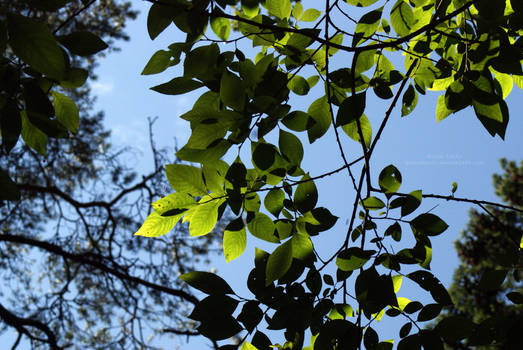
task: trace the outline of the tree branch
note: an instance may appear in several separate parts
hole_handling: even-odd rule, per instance
[[[165,286],[156,284],[140,278],[133,276],[110,267],[99,261],[94,260],[86,254],[74,254],[66,251],[57,245],[23,236],[8,234],[0,234],[0,241],[3,241],[28,245],[40,248],[46,251],[63,257],[78,263],[91,266],[116,277],[129,282],[141,285],[148,288],[174,296],[179,297],[193,304],[197,303],[198,299],[192,295],[182,290],[170,288]]]

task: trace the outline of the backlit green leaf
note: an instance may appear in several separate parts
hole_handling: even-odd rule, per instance
[[[245,104],[245,91],[242,85],[241,79],[236,75],[226,71],[222,75],[220,86],[220,97],[223,102],[228,106],[238,111],[243,111]]]
[[[360,121],[360,125],[365,142],[366,147],[370,147],[370,145],[372,138],[372,129],[369,121],[365,114],[362,114],[359,120]],[[342,130],[352,139],[357,142],[360,142],[360,136],[359,134],[356,120],[342,126]]]
[[[37,151],[40,155],[45,156],[46,154],[47,139],[47,135],[34,125],[30,121],[25,111],[21,112],[22,125],[22,129],[21,134],[22,138],[28,146]]]
[[[383,191],[387,194],[397,192],[401,185],[402,181],[402,177],[400,172],[395,166],[391,164],[382,170],[379,176],[379,185],[382,191]],[[390,198],[390,195],[386,196]]]
[[[309,108],[307,112],[312,118],[315,123],[309,128],[307,130],[309,142],[312,143],[319,138],[325,134],[331,125],[330,108],[325,95],[312,103]]]
[[[300,183],[297,187],[294,196],[294,203],[296,207],[300,212],[304,213],[309,211],[313,209],[316,205],[318,198],[318,193],[315,185],[308,174],[306,174],[300,179]]]
[[[433,214],[429,213],[425,213],[418,216],[410,222],[411,226],[418,232],[431,236],[440,234],[446,230],[448,226],[444,221],[437,216]]]
[[[70,131],[75,133],[78,131],[79,123],[79,113],[78,108],[73,100],[69,97],[55,91],[52,91],[53,100],[53,104],[57,120]]]
[[[361,204],[362,205],[367,209],[370,210],[378,210],[385,207],[385,203],[380,199],[376,197],[371,196],[363,200]]]
[[[265,4],[270,14],[271,14],[281,19],[289,19],[291,12],[292,7],[291,5],[291,1],[289,0],[266,0]]]
[[[247,222],[247,226],[251,234],[256,237],[269,242],[275,243],[279,243],[280,240],[275,235],[275,226],[272,220],[266,215],[258,212],[253,215],[252,218],[248,218]]]
[[[375,3],[378,0],[344,0],[351,5],[360,7],[364,7],[369,6]]]
[[[348,124],[354,121],[362,116],[365,109],[366,101],[366,94],[364,91],[363,93],[355,94],[348,97],[343,101],[338,110],[336,121],[336,126],[343,126]]]
[[[224,199],[220,199],[214,200],[208,196],[204,196],[197,206],[193,207],[191,211],[189,230],[191,236],[200,236],[205,235],[211,232],[215,226],[218,218],[218,209],[221,204],[226,200]]]
[[[304,151],[301,142],[298,137],[293,134],[280,129],[279,134],[279,148],[283,157],[291,164],[299,166],[303,158]]]
[[[206,194],[206,187],[203,181],[201,170],[195,167],[183,164],[167,164],[165,168],[167,178],[173,189],[178,192],[187,193],[193,196],[200,196]]]
[[[177,215],[164,217],[154,210],[145,220],[141,227],[139,229],[134,235],[148,237],[156,237],[164,235],[173,229],[175,225],[180,219],[183,215],[183,212]]]
[[[305,11],[300,18],[301,21],[308,22],[313,22],[321,15],[321,11],[320,11],[316,9],[313,8],[305,10]]]
[[[233,260],[242,255],[245,250],[246,246],[246,230],[242,219],[238,218],[230,222],[225,229],[224,233],[223,242],[223,249],[225,258],[227,263]]]
[[[272,214],[276,217],[278,217],[280,213],[283,208],[283,202],[285,198],[285,196],[284,192],[280,189],[273,189],[269,191],[265,197],[264,202],[265,208]]]
[[[171,52],[163,50],[158,50],[160,51],[155,52],[146,65],[141,73],[142,75],[146,75],[157,74],[162,72],[169,67],[170,64]]]
[[[369,38],[375,33],[379,26],[382,13],[383,7],[381,7],[363,15],[356,25],[355,34],[353,38],[353,46],[356,46],[360,43],[365,41]]]
[[[215,17],[210,20],[210,24],[211,28],[216,35],[222,40],[226,41],[228,39],[230,31],[230,24],[228,19],[227,18],[219,17]]]
[[[278,246],[270,256],[267,262],[266,269],[266,277],[265,284],[269,285],[276,280],[283,276],[289,269],[291,265],[293,256],[293,247],[292,242],[293,241],[289,240],[284,243]]]
[[[401,36],[405,36],[409,34],[416,21],[414,17],[413,11],[409,4],[404,0],[398,0],[392,8],[390,16],[390,21],[393,28],[397,35]]]

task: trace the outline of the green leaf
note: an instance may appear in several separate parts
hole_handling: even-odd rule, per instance
[[[390,19],[391,25],[394,30],[396,34],[402,37],[409,34],[416,21],[414,16],[413,11],[409,4],[404,0],[398,0],[391,10]]]
[[[306,234],[300,233],[296,233],[291,237],[292,249],[292,257],[300,260],[305,261],[312,259],[315,260],[312,241],[311,243],[310,237]]]
[[[186,77],[176,77],[168,82],[152,87],[151,90],[158,92],[162,94],[171,95],[175,95],[184,94],[199,88],[203,86],[203,84],[199,82]]]
[[[210,20],[210,24],[211,28],[216,35],[222,40],[225,41],[228,39],[230,32],[230,24],[228,19],[227,18],[219,17],[215,17]]]
[[[444,119],[454,112],[447,107],[445,101],[445,95],[440,95],[437,101],[436,112],[436,118],[437,122],[438,122]]]
[[[483,274],[479,282],[478,289],[485,291],[494,291],[500,289],[505,279],[507,274],[507,270],[503,270],[487,269]]]
[[[344,0],[349,4],[355,6],[361,7],[365,7],[369,6],[373,4],[379,0]]]
[[[226,317],[232,315],[237,307],[239,301],[224,294],[214,294],[208,296],[196,304],[196,305],[192,312],[188,317],[193,320],[204,322],[211,321],[214,319],[218,319]]]
[[[402,177],[400,172],[395,166],[391,164],[382,170],[379,176],[379,185],[382,190],[387,194],[389,193],[393,193],[397,192],[401,185],[402,181]]]
[[[311,116],[315,123],[309,128],[307,130],[309,141],[311,144],[318,139],[324,135],[328,130],[331,124],[330,109],[329,105],[327,102],[327,97],[323,96],[312,103],[309,107],[307,113]]]
[[[419,233],[425,234],[429,236],[433,236],[438,235],[445,231],[449,226],[441,219],[437,216],[433,214],[429,213],[425,213],[418,216],[410,222],[410,224],[416,232],[421,232]]]
[[[252,332],[255,328],[261,321],[263,318],[264,314],[260,307],[258,302],[254,301],[247,301],[244,305],[240,314],[238,315],[237,320],[240,321],[249,332]],[[245,342],[241,349],[247,349],[258,350],[254,346],[246,347],[245,344],[249,344]]]
[[[309,92],[310,88],[308,82],[302,77],[298,75],[294,75],[296,76],[292,77],[287,84],[288,88],[296,94],[301,96],[305,95]]]
[[[88,77],[88,71],[84,69],[78,68],[69,68],[66,72],[65,78],[60,81],[60,85],[64,88],[71,89],[78,88],[84,84]]]
[[[282,123],[288,128],[294,131],[305,131],[311,128],[316,122],[310,115],[304,112],[300,111],[293,111],[282,119]]]
[[[252,154],[252,160],[254,165],[261,170],[266,170],[270,168],[274,163],[276,159],[276,151],[274,146],[270,144],[260,142],[255,144],[253,142],[252,147],[254,148]]]
[[[47,135],[34,125],[31,122],[27,116],[26,110],[21,112],[22,128],[21,135],[26,144],[37,152],[44,157],[46,155]]]
[[[292,8],[290,0],[266,0],[265,4],[270,14],[271,14],[281,19],[289,19],[291,12]]]
[[[289,240],[284,243],[278,246],[270,256],[269,256],[266,267],[266,278],[265,282],[266,286],[270,285],[272,283],[276,280],[283,276],[289,269],[292,263],[293,253],[293,247],[292,242],[293,241]]]
[[[403,95],[402,102],[402,108],[401,113],[402,117],[409,115],[415,108],[417,106],[418,100],[418,94],[417,92],[412,85],[409,85],[409,86]]]
[[[0,127],[2,142],[2,147],[8,152],[16,145],[19,139],[20,135],[23,130],[23,124],[21,118],[21,114],[15,101],[11,100],[10,102],[9,99],[1,109],[0,107]]]
[[[442,309],[442,305],[438,304],[428,304],[423,307],[419,313],[417,317],[417,321],[419,322],[423,322],[431,320],[437,317],[440,313]]]
[[[305,11],[299,19],[300,21],[309,22],[313,22],[321,15],[321,11],[320,11],[316,9],[313,8],[305,10]]]
[[[376,57],[376,51],[372,50],[368,50],[363,52],[359,54],[357,59],[355,69],[356,91],[360,91],[357,88],[359,82],[361,85],[362,76],[361,74],[373,67],[375,63]],[[352,84],[351,82],[350,87],[352,90]],[[352,83],[352,76],[350,80]]]
[[[394,291],[394,293],[398,293],[399,289],[400,290],[402,283],[403,276],[399,275],[396,275],[391,277],[392,279]]]
[[[372,136],[372,129],[369,120],[364,113],[359,119],[362,132],[365,142],[366,148],[370,147]],[[356,120],[355,120],[347,124],[342,126],[342,130],[352,139],[357,142],[361,142]]]
[[[239,350],[259,350],[256,347],[251,344],[247,342],[243,343],[241,349]]]
[[[189,230],[191,236],[201,236],[210,233],[214,228],[218,219],[218,210],[220,206],[226,199],[213,199],[208,196],[204,196],[200,201],[198,205],[191,209],[184,219],[184,221],[190,221]]]
[[[170,51],[160,50],[155,52],[146,65],[141,73],[142,75],[146,75],[157,74],[162,72],[168,68],[170,64],[170,59],[172,55]]]
[[[20,193],[16,184],[16,183],[11,180],[7,172],[0,168],[0,200],[6,200],[15,201],[20,199]]]
[[[294,203],[296,207],[301,213],[305,213],[315,208],[318,198],[318,193],[315,185],[308,174],[305,174],[300,180],[300,182],[296,189],[294,196]]]
[[[402,230],[400,224],[397,222],[395,222],[387,228],[384,234],[386,236],[391,236],[395,241],[399,242],[401,239],[402,234]]]
[[[200,196],[207,193],[205,184],[204,184],[201,170],[195,167],[183,164],[167,164],[165,168],[167,178],[170,184],[175,191],[183,193],[187,193],[193,196]]]
[[[109,46],[105,42],[96,35],[87,31],[77,31],[67,35],[61,36],[58,39],[62,45],[63,45],[73,54],[81,56],[89,56],[97,53],[105,49]]]
[[[366,103],[366,94],[365,92],[356,94],[350,96],[343,101],[338,110],[336,121],[336,126],[341,126],[346,125],[354,121],[362,116],[364,112]]]
[[[223,243],[223,249],[225,258],[227,263],[237,258],[242,255],[245,250],[247,241],[246,240],[246,230],[242,218],[239,218],[231,221],[226,227],[224,232]]]
[[[352,45],[356,46],[360,43],[365,41],[369,38],[375,33],[378,28],[382,14],[383,7],[381,7],[363,15],[356,25],[355,33]]]
[[[280,189],[271,189],[267,194],[264,199],[264,203],[265,207],[270,213],[276,217],[278,217],[284,205],[283,204],[285,197],[285,196],[284,192]]]
[[[78,132],[79,122],[79,112],[77,107],[74,101],[69,97],[55,91],[52,91],[53,101],[54,108],[56,117],[59,122],[69,130],[74,133]]]
[[[183,212],[188,209],[197,205],[193,197],[186,193],[180,192],[172,193],[152,203],[153,209],[159,214],[163,216],[169,216],[178,214]]]
[[[372,196],[365,199],[360,203],[365,209],[372,210],[378,210],[385,207],[385,203],[380,199],[376,197]]]
[[[258,15],[259,11],[259,4],[258,0],[241,0],[241,8],[243,12],[248,18],[252,18]]]
[[[8,16],[9,44],[15,54],[23,61],[37,71],[57,80],[61,80],[65,77],[66,67],[63,53],[50,30],[45,24],[23,16],[15,14]]]
[[[161,236],[166,234],[173,229],[175,225],[180,219],[183,215],[183,212],[177,215],[164,217],[157,212],[153,211],[145,220],[141,227],[139,229],[134,235],[148,237],[156,237]]]
[[[296,2],[294,5],[292,12],[292,16],[296,19],[299,19],[303,12],[303,4],[302,6],[301,2]]]
[[[219,123],[216,119],[209,119],[204,122],[206,123],[197,124],[193,123],[192,127],[192,131],[191,135],[188,140],[186,146],[192,149],[197,149],[206,150],[209,146],[225,136],[226,132],[225,127]]]
[[[153,40],[171,24],[173,20],[177,13],[177,9],[173,6],[163,5],[159,3],[153,3],[148,13],[147,22],[147,27],[150,38]]]
[[[213,273],[200,271],[194,271],[181,275],[180,278],[181,279],[190,285],[190,286],[199,290],[206,294],[212,295],[221,294],[234,294],[233,290],[230,287],[225,280]]]
[[[224,104],[238,111],[243,111],[245,104],[245,91],[242,85],[241,79],[237,76],[227,71],[222,74],[220,85],[220,97]]]
[[[284,159],[293,165],[299,166],[303,158],[304,151],[301,142],[298,137],[293,134],[280,129],[279,134],[279,148]]]
[[[338,255],[336,259],[336,264],[340,270],[345,271],[352,271],[360,268],[364,266],[367,261],[371,258],[375,251],[371,250],[363,250],[359,248],[352,247],[342,251]]]
[[[233,337],[238,333],[244,329],[241,326],[234,317],[230,316],[215,318],[211,320],[207,320],[206,322],[201,322],[197,329],[200,334],[208,338],[216,341],[218,340],[222,340]]]
[[[253,214],[251,218],[248,217],[247,222],[247,226],[251,234],[256,237],[269,242],[276,243],[281,242],[275,234],[275,226],[272,220],[266,215],[258,212]]]

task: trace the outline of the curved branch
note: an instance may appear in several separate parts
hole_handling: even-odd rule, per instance
[[[27,318],[22,318],[17,316],[13,313],[5,308],[1,303],[0,306],[0,317],[6,324],[15,328],[21,334],[25,334],[30,338],[48,343],[52,350],[59,350],[64,348],[58,346],[55,333],[45,324],[38,320]],[[34,327],[38,329],[44,333],[48,337],[45,339],[37,338],[34,336],[25,328],[27,326]]]
[[[165,286],[153,283],[138,277],[133,276],[110,267],[99,261],[94,260],[85,254],[74,254],[66,251],[57,245],[23,236],[8,234],[0,234],[0,241],[18,243],[40,248],[51,253],[58,255],[78,263],[88,265],[126,281],[144,286],[148,288],[174,296],[179,297],[193,304],[197,303],[198,299],[192,295],[182,290],[170,288]]]

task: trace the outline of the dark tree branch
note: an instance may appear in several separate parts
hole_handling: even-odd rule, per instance
[[[56,336],[50,328],[45,324],[40,321],[34,319],[26,318],[22,318],[17,316],[13,313],[5,308],[1,303],[0,305],[0,317],[6,324],[11,326],[15,328],[20,334],[24,334],[32,339],[39,340],[45,342],[49,344],[51,350],[58,350],[63,349],[57,344]],[[44,333],[48,337],[45,339],[38,338],[34,336],[27,330],[26,326],[33,327],[37,328]],[[18,339],[14,346],[19,342],[19,337]]]
[[[149,281],[133,276],[108,266],[101,262],[93,259],[92,255],[82,254],[74,254],[66,251],[57,245],[23,236],[8,234],[0,234],[0,241],[3,241],[22,244],[40,248],[48,252],[52,253],[81,264],[91,266],[121,279],[122,280],[141,285],[148,288],[174,296],[179,297],[193,304],[197,303],[198,299],[192,295],[182,290],[174,289],[161,285],[149,282]]]

